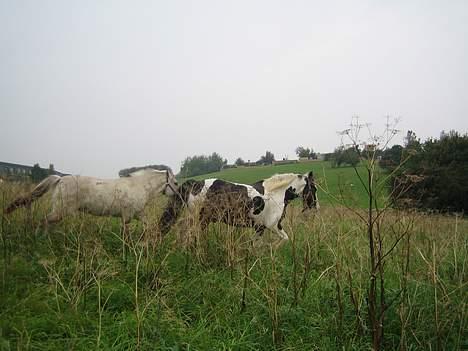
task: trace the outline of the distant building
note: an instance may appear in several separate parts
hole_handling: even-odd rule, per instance
[[[325,154],[319,153],[317,153],[317,160],[320,161],[324,161],[325,159]]]
[[[0,177],[7,178],[14,178],[14,179],[30,177],[32,173],[33,166],[24,165],[12,163],[4,162],[0,162]],[[67,174],[54,170],[53,170],[52,174],[62,176]],[[49,169],[43,169],[49,173]]]
[[[317,159],[316,159],[309,157],[300,157],[298,161],[298,162],[302,163],[309,162],[314,162],[319,160]]]

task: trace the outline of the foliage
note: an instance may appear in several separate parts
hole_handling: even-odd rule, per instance
[[[260,164],[267,165],[271,165],[275,159],[274,155],[272,152],[268,151],[266,151],[265,155],[261,156],[261,157],[258,162]]]
[[[297,156],[301,158],[317,159],[317,155],[313,150],[312,148],[305,148],[302,146],[298,146],[295,151]]]
[[[53,164],[49,164],[48,173],[46,174],[51,175],[55,174],[55,169]]]
[[[31,170],[31,178],[34,183],[37,183],[41,181],[47,177],[48,175],[48,170],[41,168],[39,164],[37,163],[36,163]]]
[[[246,162],[240,157],[236,159],[235,164],[236,165],[238,166],[242,166],[246,164]]]
[[[0,264],[0,345],[3,349],[76,350],[353,350],[369,350],[370,329],[365,320],[367,312],[367,243],[364,229],[350,209],[323,207],[318,213],[305,215],[292,206],[284,221],[284,228],[291,234],[291,240],[276,250],[267,245],[274,237],[265,232],[259,247],[251,246],[252,231],[213,224],[202,234],[190,220],[183,222],[163,240],[158,239],[153,227],[132,222],[126,244],[131,254],[126,261],[122,261],[119,220],[84,215],[71,218],[46,230],[38,226],[45,213],[43,203],[35,203],[30,212],[19,210],[0,226],[1,247]],[[385,350],[456,350],[464,348],[467,315],[465,289],[466,281],[467,239],[468,221],[458,218],[394,211],[381,225],[392,225],[391,235],[397,235],[410,223],[411,233],[398,249],[390,253],[391,263],[385,266],[388,275],[386,282],[387,301]],[[8,200],[23,189],[8,185],[0,199]],[[159,214],[158,203],[148,211],[148,221],[154,221]]]
[[[119,177],[126,177],[130,174],[139,170],[149,168],[157,170],[171,170],[170,167],[162,164],[161,165],[157,165],[137,166],[123,169],[119,171]]]
[[[402,161],[402,157],[403,147],[400,145],[395,145],[390,148],[382,151],[380,160],[379,165],[383,168],[389,171],[393,171],[397,166],[399,166]]]
[[[417,146],[419,143],[420,145],[420,141],[417,137],[415,132],[411,130],[408,130],[406,135],[404,139],[404,146],[407,148],[411,148]]]
[[[360,160],[360,155],[355,146],[347,148],[341,146],[337,148],[336,148],[334,152],[333,161],[334,166],[339,167],[342,165],[348,165],[354,167],[355,167],[359,164]]]
[[[447,134],[443,133],[440,139],[429,139],[423,143],[418,142],[413,132],[408,132],[410,137],[403,152],[403,157],[410,156],[408,161],[395,175],[395,186],[399,186],[412,179],[417,180],[408,187],[405,196],[421,207],[439,210],[468,211],[468,134],[462,135],[454,131]]]
[[[216,172],[221,170],[223,166],[227,164],[227,160],[222,158],[218,153],[214,152],[209,156],[202,155],[198,155],[186,158],[182,163],[180,172],[180,176],[185,177],[190,177],[208,173]]]

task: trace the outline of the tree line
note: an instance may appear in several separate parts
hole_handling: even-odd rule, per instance
[[[34,164],[31,170],[30,177],[32,182],[37,183],[41,181],[50,175],[56,174],[55,173],[54,164],[50,164],[48,169],[40,167],[39,163],[35,163],[37,164]]]
[[[271,165],[275,160],[275,156],[272,152],[267,150],[258,160],[253,162],[245,161],[240,157],[235,160],[234,165],[228,165],[227,160],[217,153],[215,152],[209,156],[199,155],[192,156],[185,158],[182,163],[181,170],[179,174],[180,176],[185,178],[210,173],[217,172],[224,168],[231,168],[237,166],[252,165]],[[312,148],[300,146],[296,148],[296,155],[301,158],[316,159],[317,155]]]
[[[423,142],[419,139],[413,131],[408,131],[404,146],[396,145],[382,153],[380,163],[381,167],[389,171],[391,175],[391,194],[397,204],[402,198],[409,200],[408,206],[445,211],[452,211],[463,212],[468,210],[468,134],[463,135],[455,131],[442,132],[439,139],[431,138]]]
[[[331,162],[332,167],[348,166],[355,167],[371,152],[379,161],[379,166],[390,174],[390,193],[395,205],[399,205],[444,211],[464,211],[468,209],[468,134],[463,135],[455,131],[442,132],[439,139],[431,138],[423,142],[417,137],[414,131],[408,131],[403,145],[395,145],[384,150],[364,150],[355,145],[349,147],[339,146],[325,159]]]

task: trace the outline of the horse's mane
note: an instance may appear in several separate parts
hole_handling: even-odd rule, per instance
[[[263,180],[263,184],[265,191],[270,192],[274,191],[280,188],[282,188],[288,185],[297,175],[292,173],[287,173],[285,174],[276,174],[267,179]]]
[[[141,176],[148,173],[152,173],[156,172],[161,174],[165,174],[166,172],[166,170],[157,170],[150,168],[144,168],[128,174],[128,177],[136,177]]]

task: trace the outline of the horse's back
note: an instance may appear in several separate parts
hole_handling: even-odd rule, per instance
[[[137,212],[141,211],[145,202],[144,189],[133,185],[129,178],[109,179],[103,179],[86,176],[64,176],[61,180],[59,190],[61,197],[66,200],[66,205],[71,208],[84,210],[97,215],[112,215],[119,216],[125,211],[129,216],[133,216]]]

